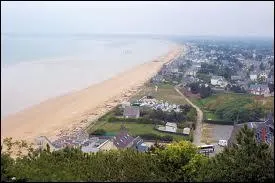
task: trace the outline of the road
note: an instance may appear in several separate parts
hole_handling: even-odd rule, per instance
[[[183,95],[183,93],[179,91],[179,90],[176,86],[174,87],[177,92],[193,107],[196,109],[197,113],[196,129],[195,130],[193,136],[193,144],[195,144],[197,146],[202,145],[201,141],[202,131],[202,127],[203,113],[200,109],[200,108],[193,104],[187,97]]]

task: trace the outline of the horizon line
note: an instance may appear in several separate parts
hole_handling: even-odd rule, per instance
[[[52,35],[75,36],[83,36],[102,35],[122,36],[152,36],[171,37],[209,37],[228,38],[265,38],[274,39],[274,36],[266,36],[246,35],[200,35],[180,34],[170,34],[150,33],[62,33],[58,32],[54,33],[42,33],[32,32],[28,33],[8,32],[1,32],[1,35],[16,35],[21,36],[19,35],[25,36],[23,35],[28,36],[28,35],[33,36],[43,36]]]

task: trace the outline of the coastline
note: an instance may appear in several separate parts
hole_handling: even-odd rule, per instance
[[[61,96],[51,98],[32,107],[23,110],[17,113],[7,116],[1,120],[1,141],[6,137],[12,137],[15,139],[23,139],[29,142],[33,142],[34,139],[39,136],[47,136],[50,140],[54,140],[60,136],[87,127],[92,122],[110,110],[118,104],[125,100],[127,100],[135,93],[151,78],[159,71],[164,64],[171,61],[182,52],[184,46],[178,45],[174,47],[166,54],[157,58],[150,62],[143,63],[100,83],[88,87],[84,89]]]

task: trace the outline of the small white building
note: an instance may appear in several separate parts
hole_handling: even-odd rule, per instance
[[[174,73],[178,73],[178,68],[175,68],[171,69],[171,72]]]
[[[165,131],[176,133],[177,129],[177,124],[175,123],[167,122],[165,127]]]
[[[195,70],[189,70],[191,71],[187,71],[186,74],[186,75],[191,76],[196,76],[197,71]]]
[[[183,134],[188,135],[190,134],[190,128],[184,128],[183,130]]]
[[[226,82],[222,76],[213,76],[211,79],[211,84],[215,86],[225,87],[228,83]]]
[[[250,79],[253,81],[257,80],[257,74],[250,74]]]

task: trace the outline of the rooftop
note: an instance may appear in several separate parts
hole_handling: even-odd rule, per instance
[[[139,114],[140,112],[139,107],[137,106],[126,106],[123,113],[124,116],[135,116]]]
[[[177,125],[178,124],[174,123],[168,122],[167,121],[166,126],[175,127],[176,129]]]
[[[120,148],[124,148],[128,146],[129,144],[135,140],[136,139],[131,136],[125,131],[121,131],[118,135],[114,137],[114,141],[113,142],[116,147]]]

